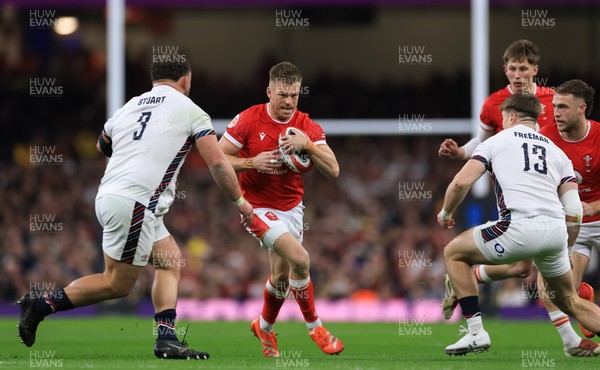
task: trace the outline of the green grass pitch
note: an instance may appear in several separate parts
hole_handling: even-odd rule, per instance
[[[338,356],[329,356],[322,353],[310,339],[302,322],[278,323],[276,329],[282,359],[263,359],[258,341],[251,333],[247,322],[190,322],[187,340],[193,348],[209,352],[212,357],[206,361],[157,360],[152,353],[153,339],[152,317],[126,317],[104,317],[84,319],[48,318],[40,326],[36,343],[31,349],[23,345],[17,336],[17,318],[0,318],[0,369],[178,369],[373,369],[527,369],[600,369],[600,358],[567,358],[563,353],[559,337],[549,321],[508,321],[486,320],[484,324],[492,338],[492,346],[488,352],[457,357],[445,355],[442,348],[458,339],[458,324],[431,324],[414,322],[361,324],[351,323],[329,323],[328,329],[343,340],[346,349]],[[183,327],[188,323],[183,320],[177,326]]]

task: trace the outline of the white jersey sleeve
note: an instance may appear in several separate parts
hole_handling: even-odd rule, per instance
[[[108,119],[103,128],[103,131],[106,136],[111,137],[112,137],[112,133],[114,128],[116,119],[122,114],[125,107],[124,105],[123,107],[119,108],[113,115],[113,116]]]
[[[107,194],[117,194],[137,201],[159,215],[165,213],[174,200],[177,176],[188,152],[197,138],[215,133],[209,116],[186,96],[169,86],[159,85],[143,95],[133,98],[114,114],[105,124],[104,131],[112,140],[112,154],[101,182],[97,197]]]

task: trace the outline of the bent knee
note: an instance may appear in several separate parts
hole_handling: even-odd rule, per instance
[[[451,242],[451,243],[446,246],[443,251],[444,255],[444,260],[447,261],[452,261],[461,260],[460,252],[458,247],[456,244]]]
[[[307,275],[310,269],[310,258],[308,252],[303,248],[297,251],[290,257],[289,261],[287,261],[290,266],[291,270],[293,270],[296,274],[303,275]]]
[[[132,278],[126,278],[115,276],[110,276],[110,275],[106,277],[108,282],[107,287],[110,292],[111,299],[121,298],[127,296],[132,290],[137,280]]]

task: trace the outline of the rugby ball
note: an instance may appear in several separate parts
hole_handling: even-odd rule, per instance
[[[314,166],[310,158],[310,155],[304,151],[294,151],[290,153],[286,154],[280,149],[279,151],[282,162],[287,166],[293,171],[297,173],[306,173]],[[279,137],[279,146],[281,146],[281,137],[289,135],[302,135],[308,137],[304,132],[299,129],[292,127],[288,127]]]

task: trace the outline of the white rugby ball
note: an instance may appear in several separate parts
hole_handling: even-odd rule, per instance
[[[297,173],[306,173],[314,166],[310,158],[310,155],[304,151],[298,152],[299,151],[294,151],[288,154],[287,154],[280,150],[280,156],[283,163],[287,166],[293,171]],[[288,127],[279,137],[279,146],[281,146],[281,137],[288,135],[302,135],[308,137],[304,132],[297,128],[292,127]]]

